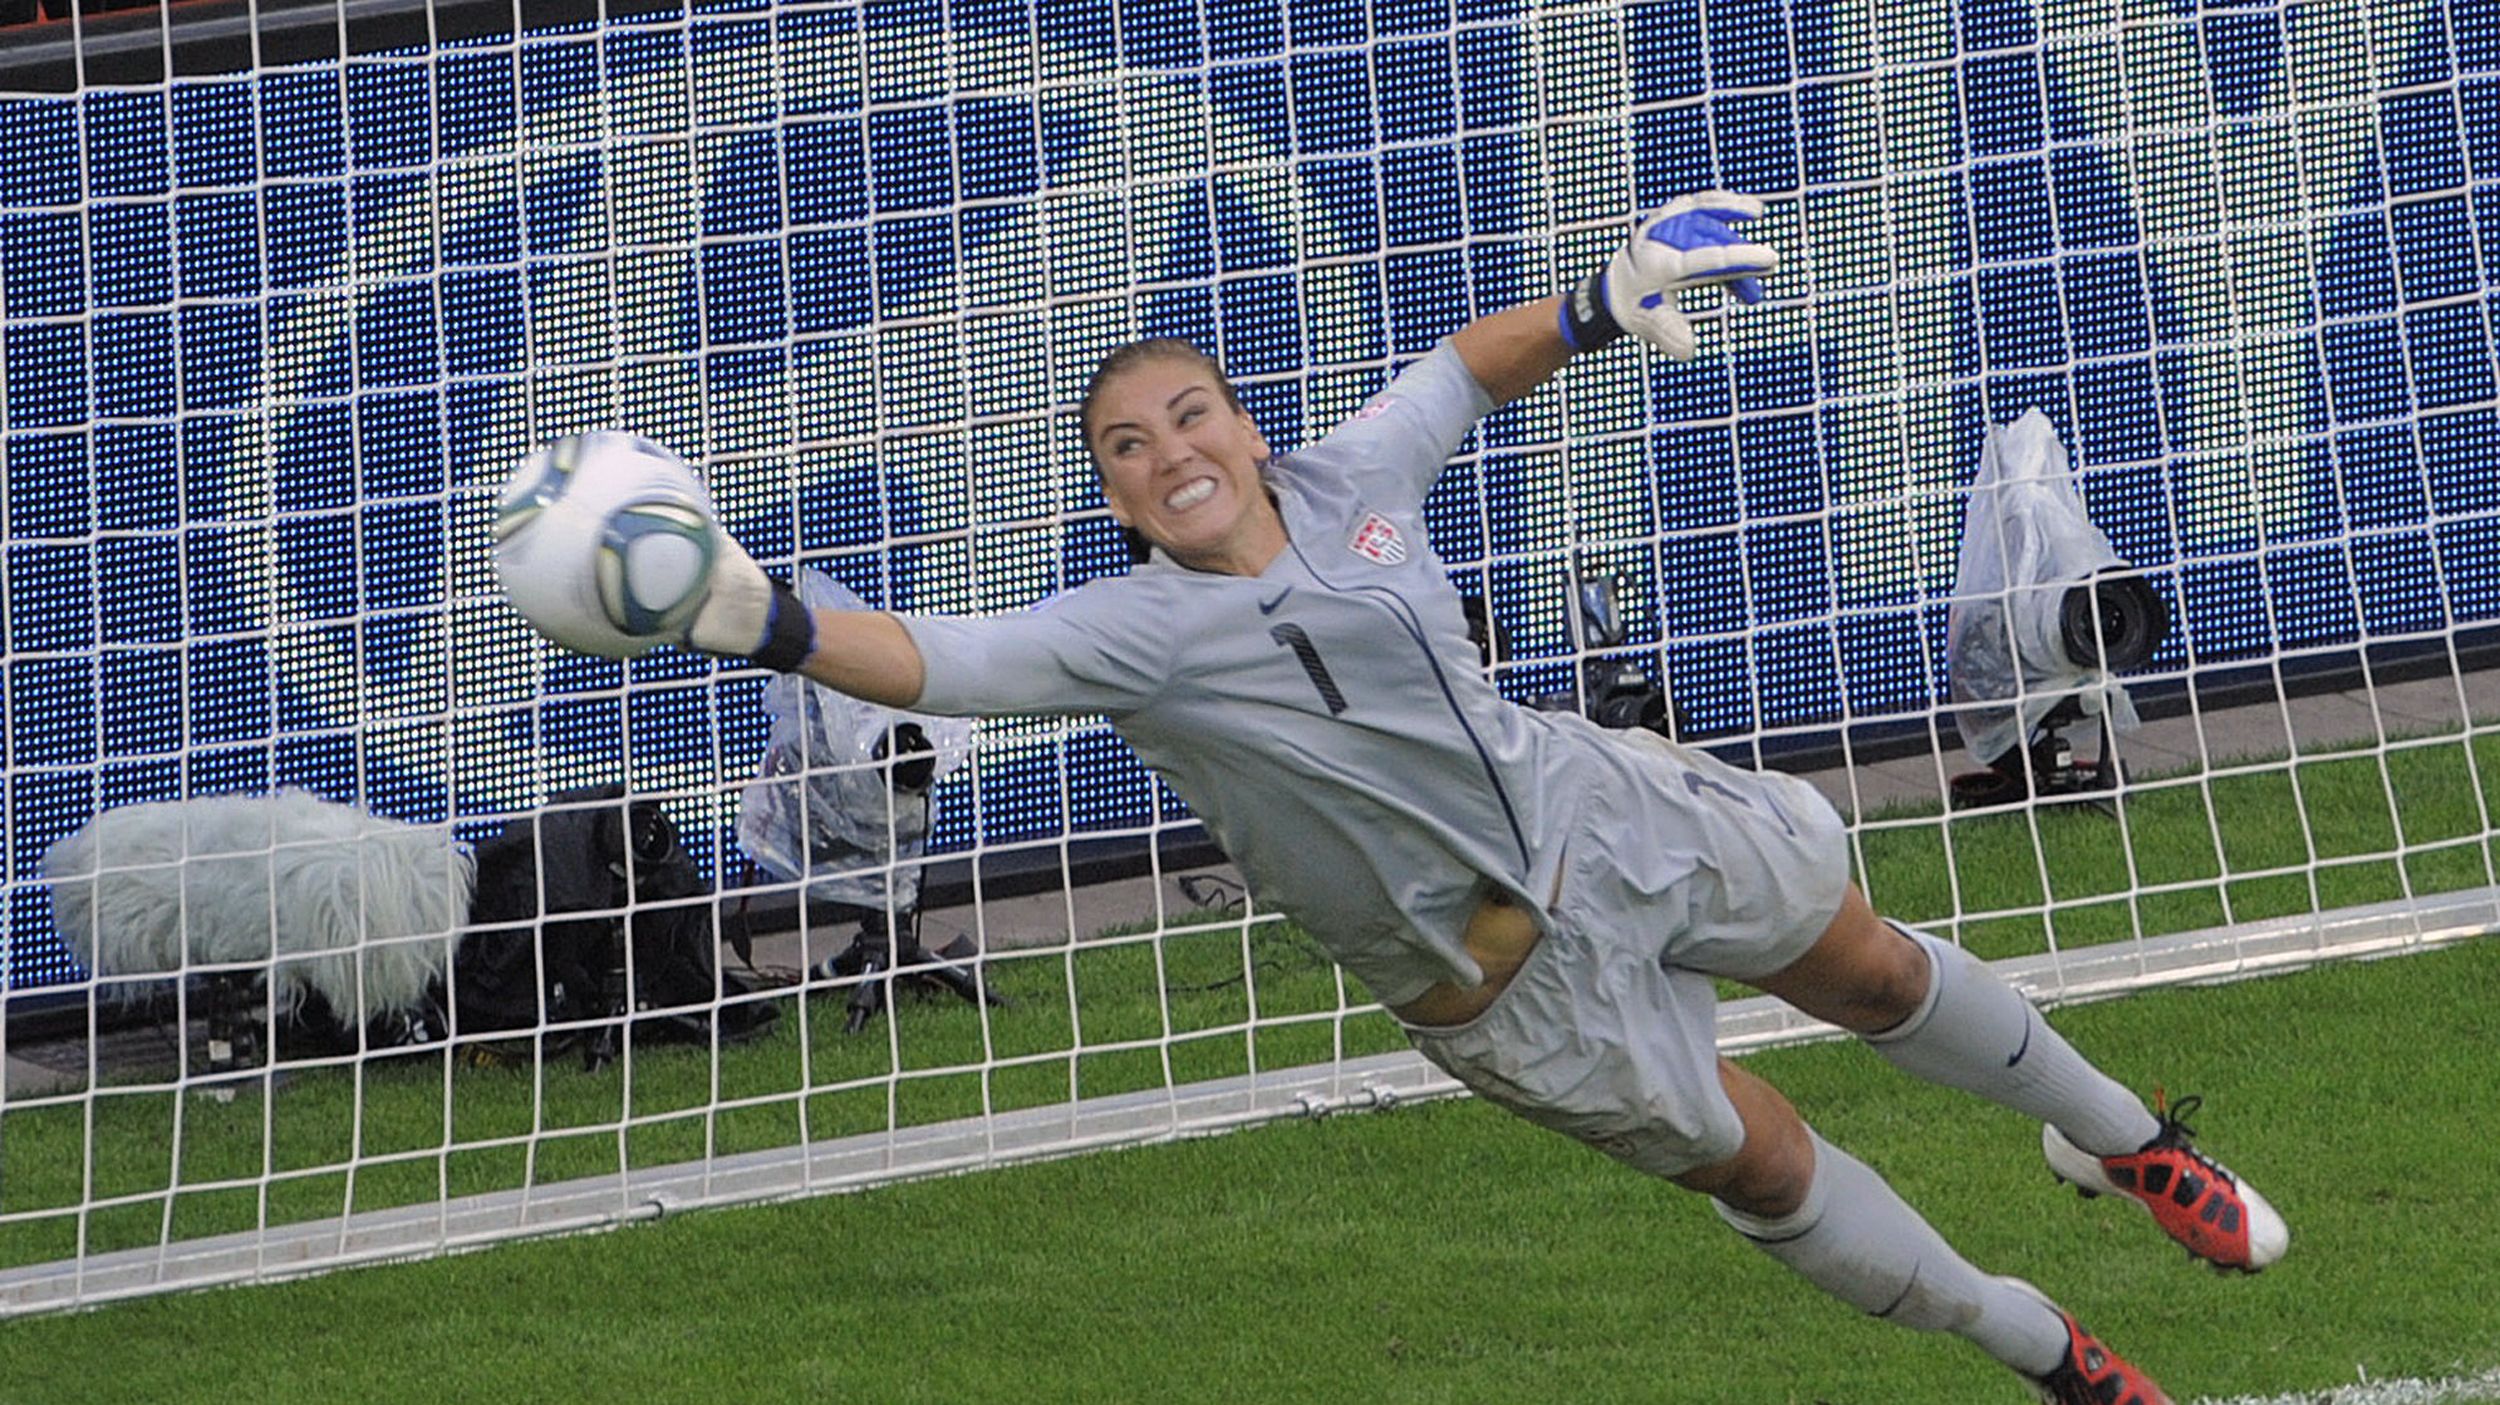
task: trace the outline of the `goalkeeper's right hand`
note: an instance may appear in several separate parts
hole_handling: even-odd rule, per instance
[[[1778,253],[1769,246],[1749,241],[1734,226],[1762,215],[1764,204],[1758,197],[1711,190],[1681,197],[1640,219],[1623,249],[1564,296],[1560,317],[1562,337],[1577,351],[1594,350],[1628,331],[1677,360],[1690,360],[1697,352],[1693,329],[1677,302],[1685,290],[1723,283],[1741,303],[1759,303],[1764,295],[1760,279],[1778,268]]]
[[[685,645],[707,654],[746,659],[778,672],[797,672],[815,651],[814,615],[788,584],[769,576],[714,518],[714,558],[705,599],[686,627]]]

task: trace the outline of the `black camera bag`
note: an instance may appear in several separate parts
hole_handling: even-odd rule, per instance
[[[516,817],[475,848],[476,879],[468,930],[455,952],[446,1003],[458,1034],[559,1027],[551,1036],[557,1047],[579,1045],[593,1067],[614,1054],[624,1018],[632,1016],[637,1036],[703,1041],[717,1020],[723,1040],[746,1039],[770,1026],[778,1011],[765,1001],[722,1001],[756,988],[741,976],[719,969],[713,889],[683,850],[675,826],[654,799],[626,799],[622,786],[611,784],[559,793],[540,812]],[[743,930],[732,941],[744,952]]]

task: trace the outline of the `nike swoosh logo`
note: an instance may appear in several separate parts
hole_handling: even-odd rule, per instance
[[[1259,610],[1262,615],[1272,614],[1292,592],[1293,587],[1289,586],[1271,599],[1260,601]]]
[[[2036,1012],[2027,1011],[2025,1027],[2021,1044],[2018,1048],[2006,1061],[2006,1067],[2010,1069],[2018,1065],[2027,1052],[2032,1036],[2033,1024],[2038,1018]]]

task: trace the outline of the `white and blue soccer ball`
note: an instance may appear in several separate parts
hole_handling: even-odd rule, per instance
[[[556,439],[518,464],[499,501],[494,533],[496,567],[502,587],[515,607],[539,633],[569,650],[628,659],[680,638],[706,596],[718,550],[710,497],[689,467],[669,449],[641,436],[613,431],[598,431]]]

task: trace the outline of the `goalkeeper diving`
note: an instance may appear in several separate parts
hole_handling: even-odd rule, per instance
[[[1100,714],[1191,806],[1264,904],[1289,914],[1395,1015],[1420,1053],[1489,1102],[1711,1199],[1728,1226],[1832,1297],[1903,1327],[1962,1336],[2055,1403],[2158,1405],[2163,1391],[2029,1283],[1974,1267],[1865,1164],[1817,1136],[1776,1088],[1715,1051],[1716,978],[1743,982],[1846,1030],[1911,1075],[1972,1093],[2037,1119],[2055,1173],[2086,1191],[2135,1200],[2194,1257],[2224,1268],[2259,1271],[2285,1252],[2287,1227],[2258,1193],[2195,1146],[2179,1115],[2153,1110],[2091,1065],[2027,1001],[1954,943],[1880,918],[1853,884],[1842,820],[1804,781],[1737,769],[1656,736],[1506,702],[1485,677],[1455,589],[1425,530],[1422,501],[1477,420],[1628,333],[1673,358],[1696,352],[1684,295],[1720,286],[1736,304],[1760,302],[1779,257],[1745,230],[1764,208],[1756,198],[1709,191],[1639,218],[1623,248],[1564,294],[1485,316],[1455,330],[1331,433],[1288,454],[1275,453],[1219,366],[1184,341],[1144,340],[1110,351],[1087,386],[1079,423],[1112,515],[1151,551],[1128,574],[1097,579],[1022,613],[984,618],[807,609],[714,524],[700,606],[657,631],[689,648],[793,673],[882,705],[944,715]]]

